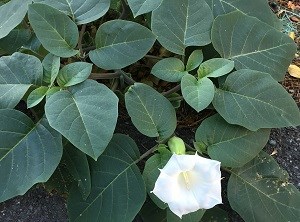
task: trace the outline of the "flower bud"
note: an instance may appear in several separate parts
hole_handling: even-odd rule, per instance
[[[185,150],[186,151],[184,142],[181,138],[174,136],[168,140],[168,146],[172,153],[174,153],[178,155],[185,154]]]

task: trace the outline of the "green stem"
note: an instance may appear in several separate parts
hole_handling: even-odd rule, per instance
[[[121,74],[116,72],[114,73],[91,73],[90,77],[88,78],[97,80],[102,79],[110,79],[119,78]]]
[[[142,155],[141,155],[139,159],[134,162],[137,163],[139,162],[150,155],[156,150],[157,146],[156,144],[155,146],[150,149],[147,151]]]
[[[150,55],[146,55],[143,57],[151,59],[162,60],[163,58],[156,56]]]
[[[181,88],[180,84],[171,89],[165,92],[162,92],[162,95],[167,96],[180,90]]]
[[[82,58],[84,53],[82,46],[83,35],[84,35],[86,28],[86,24],[82,25],[79,35],[78,46],[78,48],[80,53],[80,57]]]

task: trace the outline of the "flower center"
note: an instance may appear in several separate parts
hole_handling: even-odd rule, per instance
[[[193,178],[192,172],[186,171],[185,172],[181,172],[179,175],[179,183],[183,186],[185,186],[188,190],[192,189],[192,187],[195,181],[194,180],[194,176]]]

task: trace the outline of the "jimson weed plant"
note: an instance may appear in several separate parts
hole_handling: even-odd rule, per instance
[[[276,128],[300,125],[300,112],[295,102],[278,82],[284,79],[285,72],[296,52],[296,46],[291,38],[281,32],[281,24],[269,9],[266,0],[72,0],[1,0],[0,12],[0,202],[25,193],[35,184],[42,183],[66,194],[68,211],[70,221],[133,221],[138,214],[144,221],[227,221],[227,214],[222,205],[228,201],[231,207],[246,221],[298,221],[300,217],[300,197],[298,189],[288,182],[288,174],[280,168],[273,158],[262,150],[268,140],[271,128]],[[199,124],[194,137],[194,147],[187,145],[175,130],[177,125],[176,112],[181,105],[181,100],[185,102],[200,115],[208,108],[213,113]],[[127,110],[133,124],[139,132],[154,139],[157,145],[142,154],[133,139],[126,135],[114,133],[118,117],[118,105]],[[229,178],[227,185],[221,189],[221,177]],[[27,108],[20,108],[25,101]]]

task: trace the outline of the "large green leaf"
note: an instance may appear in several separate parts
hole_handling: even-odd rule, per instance
[[[136,16],[150,12],[157,8],[162,2],[164,0],[128,0],[128,2],[129,6],[133,13],[134,17],[136,17]]]
[[[196,132],[195,137],[196,142],[200,142],[206,144],[209,156],[213,159],[220,161],[222,164],[222,166],[233,167],[240,167],[242,166],[251,160],[263,149],[267,142],[269,137],[270,131],[269,129],[261,129],[255,132],[246,129],[240,126],[228,124],[220,115],[217,114],[204,120],[198,128]]]
[[[103,155],[100,156],[97,162],[93,161],[90,161],[90,165],[92,181],[92,187],[90,196],[86,200],[82,199],[77,186],[72,189],[68,201],[68,209],[71,222],[72,221],[81,222],[98,222],[102,221],[109,222],[114,222],[118,221],[127,222],[131,222],[134,218],[141,208],[146,198],[146,194],[144,182],[139,169],[135,163],[139,157],[139,150],[135,143],[130,137],[116,133],[112,139]]]
[[[195,212],[192,212],[188,214],[182,216],[182,219],[181,219],[171,211],[172,210],[167,209],[167,221],[170,222],[199,222],[203,216],[206,210],[205,209],[201,209]]]
[[[211,42],[210,35],[211,28],[213,20],[213,16],[212,12],[210,8],[204,0],[164,0],[160,6],[152,12],[152,17],[151,24],[152,30],[157,37],[158,41],[167,49],[172,52],[183,55],[187,46],[201,46],[209,44]]]
[[[87,157],[84,153],[74,147],[71,143],[66,143],[68,144],[64,145],[64,150],[63,157],[68,170],[71,174],[76,182],[77,182],[78,188],[82,194],[82,198],[85,199],[89,196],[91,189],[91,181],[90,170],[88,162]]]
[[[171,152],[163,152],[165,153],[156,154],[152,156],[147,160],[143,173],[143,177],[146,185],[146,189],[148,193],[148,194],[152,200],[159,208],[163,209],[167,208],[167,204],[163,203],[159,198],[154,195],[154,194],[150,192],[153,191],[155,183],[160,173],[159,169],[162,169],[166,164],[172,155]]]
[[[34,0],[34,2],[36,2],[46,4],[51,6],[65,13],[71,17],[78,25],[83,24],[85,24],[96,20],[103,16],[108,10],[110,5],[110,0]]]
[[[187,73],[189,72],[185,71],[185,67],[183,63],[180,59],[169,57],[171,58],[166,58],[159,61],[152,67],[151,74],[163,80],[171,82],[179,82],[184,75],[189,74]]]
[[[62,150],[61,135],[51,128],[45,117],[35,124],[34,124],[32,120],[24,114],[14,109],[0,109],[0,166],[0,202],[4,201],[18,195],[21,195],[28,191],[34,184],[47,181],[52,174],[59,163],[62,155]]]
[[[285,221],[299,221],[300,215],[300,194],[296,187],[288,182],[288,176],[287,172],[281,169],[272,157],[263,152],[259,156],[241,168],[233,170],[228,183],[228,197],[231,207],[241,215],[245,221],[249,222],[266,221],[282,222]]]
[[[193,75],[188,74],[184,76],[183,75],[181,82],[181,88],[182,94],[186,102],[193,108],[198,112],[199,112],[207,107],[212,101],[214,97],[215,89],[213,82],[209,79],[205,77],[201,79],[197,80]]]
[[[247,15],[255,17],[264,22],[280,30],[281,24],[279,20],[276,15],[272,12],[266,0],[254,0],[248,1],[246,5],[244,0],[206,0],[207,4],[208,3],[212,10],[215,17],[235,11],[238,11],[243,13]]]
[[[46,95],[47,92],[49,88],[45,86],[42,86],[34,90],[28,95],[27,102],[27,107],[30,108],[31,108],[39,104],[43,99]]]
[[[73,56],[79,52],[73,48],[77,45],[79,36],[78,29],[75,23],[65,14],[56,9],[44,4],[36,3],[30,5],[28,11],[28,17],[31,25],[36,35],[42,44],[48,51],[57,56],[62,57],[69,57]]]
[[[6,36],[22,21],[26,14],[28,9],[28,4],[32,1],[30,0],[21,0],[23,1],[17,0],[11,0],[11,1],[5,4],[0,7],[0,16],[1,14],[0,21],[0,39]]]
[[[43,70],[41,62],[37,58],[33,56],[20,53],[15,53],[10,56],[4,56],[0,58],[0,108],[13,108],[17,105],[31,85],[35,85],[39,86],[42,84]]]
[[[78,84],[86,80],[91,73],[92,69],[92,65],[91,63],[81,62],[74,62],[76,63],[72,63],[65,66],[59,71],[57,78],[57,83],[62,87],[66,87]]]
[[[214,22],[212,30],[212,42],[215,48],[222,57],[229,59],[234,60],[236,69],[243,69],[247,68],[264,72],[271,74],[274,79],[278,80],[282,80],[289,65],[294,57],[296,50],[296,46],[291,38],[283,33],[253,17],[249,16],[237,11],[217,17]]]
[[[28,29],[14,29],[5,37],[1,39],[0,40],[0,49],[4,50],[6,53],[11,54],[17,51],[24,45],[28,42],[31,36],[31,31]]]
[[[101,155],[112,137],[116,124],[118,112],[118,99],[116,95],[104,85],[92,80],[87,80],[80,84],[70,87],[66,90],[57,92],[47,98],[45,108],[46,114],[50,125],[65,137],[74,145],[83,152],[96,159]]]
[[[163,96],[151,87],[142,83],[136,83],[129,88],[125,95],[125,100],[126,108],[131,119],[136,128],[143,134],[150,137],[159,137],[160,140],[166,139],[171,136],[174,132],[177,124],[175,110],[171,103]]]
[[[206,211],[204,215],[201,219],[201,222],[229,222],[228,215],[228,213],[224,210],[216,206],[212,208],[207,210]]]
[[[138,215],[142,216],[141,217],[143,222],[167,222],[167,219],[166,210],[163,210],[157,207],[157,205],[151,201],[152,200],[147,199]]]
[[[214,107],[227,122],[243,126],[251,130],[255,131],[260,128],[275,128],[300,125],[300,114],[299,109],[292,98],[281,85],[274,80],[269,74],[251,70],[239,70],[229,75],[226,80],[222,88],[216,90],[215,96],[213,102]]]
[[[101,25],[98,30],[96,36],[95,40],[96,46],[96,50],[90,51],[89,56],[93,63],[99,67],[107,70],[114,69],[120,69],[125,67],[134,63],[146,55],[153,45],[155,41],[155,37],[151,31],[145,27],[137,23],[129,21],[121,20],[112,20]]]

